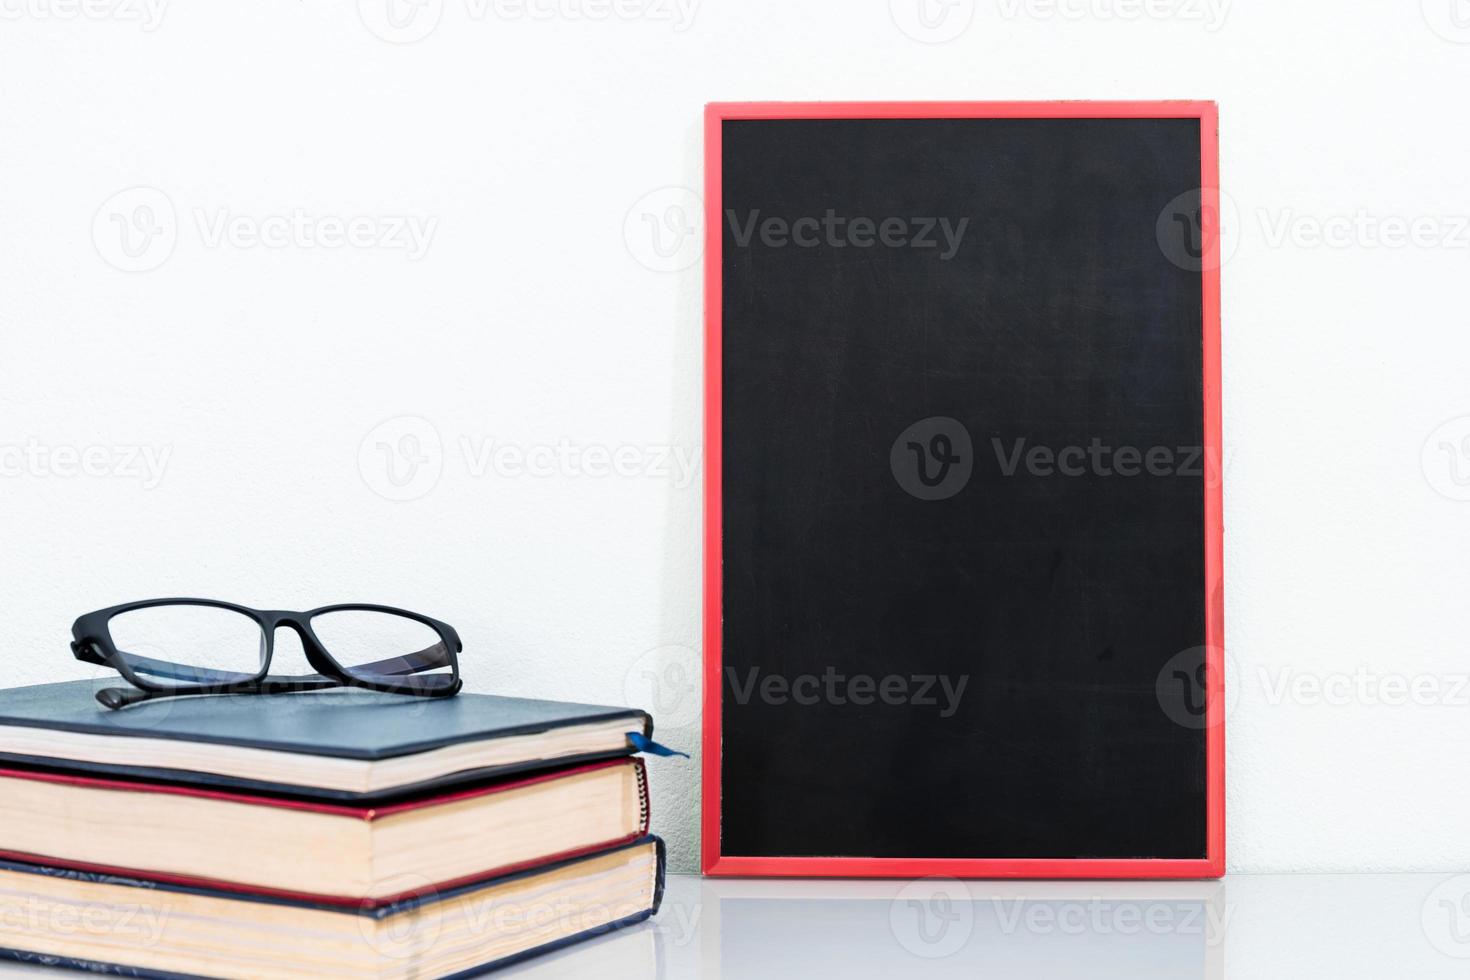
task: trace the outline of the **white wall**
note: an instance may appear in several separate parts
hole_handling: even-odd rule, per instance
[[[0,546],[5,680],[17,684],[89,676],[65,649],[75,614],[135,597],[183,592],[287,608],[355,598],[418,607],[460,626],[472,690],[613,702],[647,697],[655,673],[666,740],[695,751],[694,651],[700,642],[700,483],[659,460],[700,449],[701,363],[698,235],[661,255],[643,216],[676,220],[701,182],[701,107],[706,100],[1212,98],[1221,103],[1224,184],[1239,213],[1224,281],[1227,627],[1235,671],[1229,731],[1229,860],[1232,870],[1450,870],[1470,864],[1470,697],[1465,627],[1470,581],[1470,505],[1449,464],[1470,469],[1470,343],[1464,291],[1470,254],[1470,135],[1463,102],[1470,74],[1470,9],[1463,0],[1355,4],[1256,0],[950,0],[926,31],[913,1],[617,0],[626,20],[589,0],[513,2],[422,0],[417,18],[389,22],[383,0],[225,4],[149,0],[0,0]],[[655,814],[680,870],[696,866],[697,764],[656,761]],[[1314,699],[1310,684],[1362,672],[1418,682],[1405,704],[1388,687]],[[393,485],[377,444],[409,435],[427,462],[405,487]],[[536,476],[476,457],[484,442],[562,453]],[[164,233],[130,257],[115,220],[147,219]],[[116,447],[167,455],[158,481],[125,465]],[[355,217],[366,242],[324,248],[316,237]],[[622,475],[587,476],[600,451],[625,447]],[[1417,220],[1418,241],[1391,247],[1394,220]],[[1347,231],[1334,245],[1311,238],[1320,225]],[[417,246],[393,231],[403,218],[421,234]],[[285,231],[271,248],[239,236]]]

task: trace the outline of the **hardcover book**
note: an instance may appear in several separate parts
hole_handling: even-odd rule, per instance
[[[384,980],[469,976],[642,921],[658,910],[664,882],[664,848],[658,837],[647,837],[606,851],[456,889],[424,891],[387,906],[351,908],[135,880],[0,861],[0,958],[127,977],[317,978],[375,977]]]
[[[371,907],[391,904],[424,887],[445,889],[629,842],[647,834],[649,813],[646,777],[641,759],[600,762],[417,797],[387,806],[328,803],[32,771],[0,769],[0,859],[335,904]]]
[[[642,710],[465,693],[442,699],[413,698],[347,689],[275,696],[241,695],[170,699],[113,711],[96,704],[90,681],[72,681],[0,691],[0,762],[80,773],[341,801],[377,802],[514,773],[580,764],[631,755],[637,739],[652,736],[652,719]]]

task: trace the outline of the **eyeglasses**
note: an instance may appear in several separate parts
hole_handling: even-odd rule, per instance
[[[276,694],[347,686],[427,697],[451,697],[461,689],[457,655],[463,648],[456,631],[447,624],[413,612],[379,605],[357,604],[334,605],[303,612],[258,610],[214,600],[173,598],[129,603],[83,615],[74,622],[72,650],[77,660],[113,668],[138,690],[107,688],[95,695],[102,705],[115,710],[143,701],[174,696],[235,693]],[[318,674],[299,676],[270,676],[275,630],[284,627],[297,632],[307,659]]]

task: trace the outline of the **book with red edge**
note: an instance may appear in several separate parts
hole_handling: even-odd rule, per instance
[[[0,858],[82,871],[347,906],[386,906],[426,887],[447,889],[623,844],[646,835],[649,828],[648,783],[642,759],[626,757],[416,796],[388,805],[331,803],[21,769],[0,769]]]

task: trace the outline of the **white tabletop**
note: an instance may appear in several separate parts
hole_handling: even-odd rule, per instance
[[[1236,875],[1217,882],[960,882],[945,878],[915,881],[722,880],[670,875],[662,911],[655,919],[492,974],[505,980],[668,980],[720,980],[965,978],[1115,978],[1119,980],[1255,978],[1463,978],[1470,975],[1470,875]],[[0,976],[62,976],[66,974],[10,965],[0,967]]]
[[[638,928],[502,972],[516,980],[564,978],[695,978],[709,980],[965,978],[1116,978],[1120,980],[1254,978],[1461,978],[1470,977],[1470,875],[1231,876],[1219,882],[1145,883],[1038,882],[1006,883],[926,879],[918,882],[723,880],[671,875],[661,913]]]

